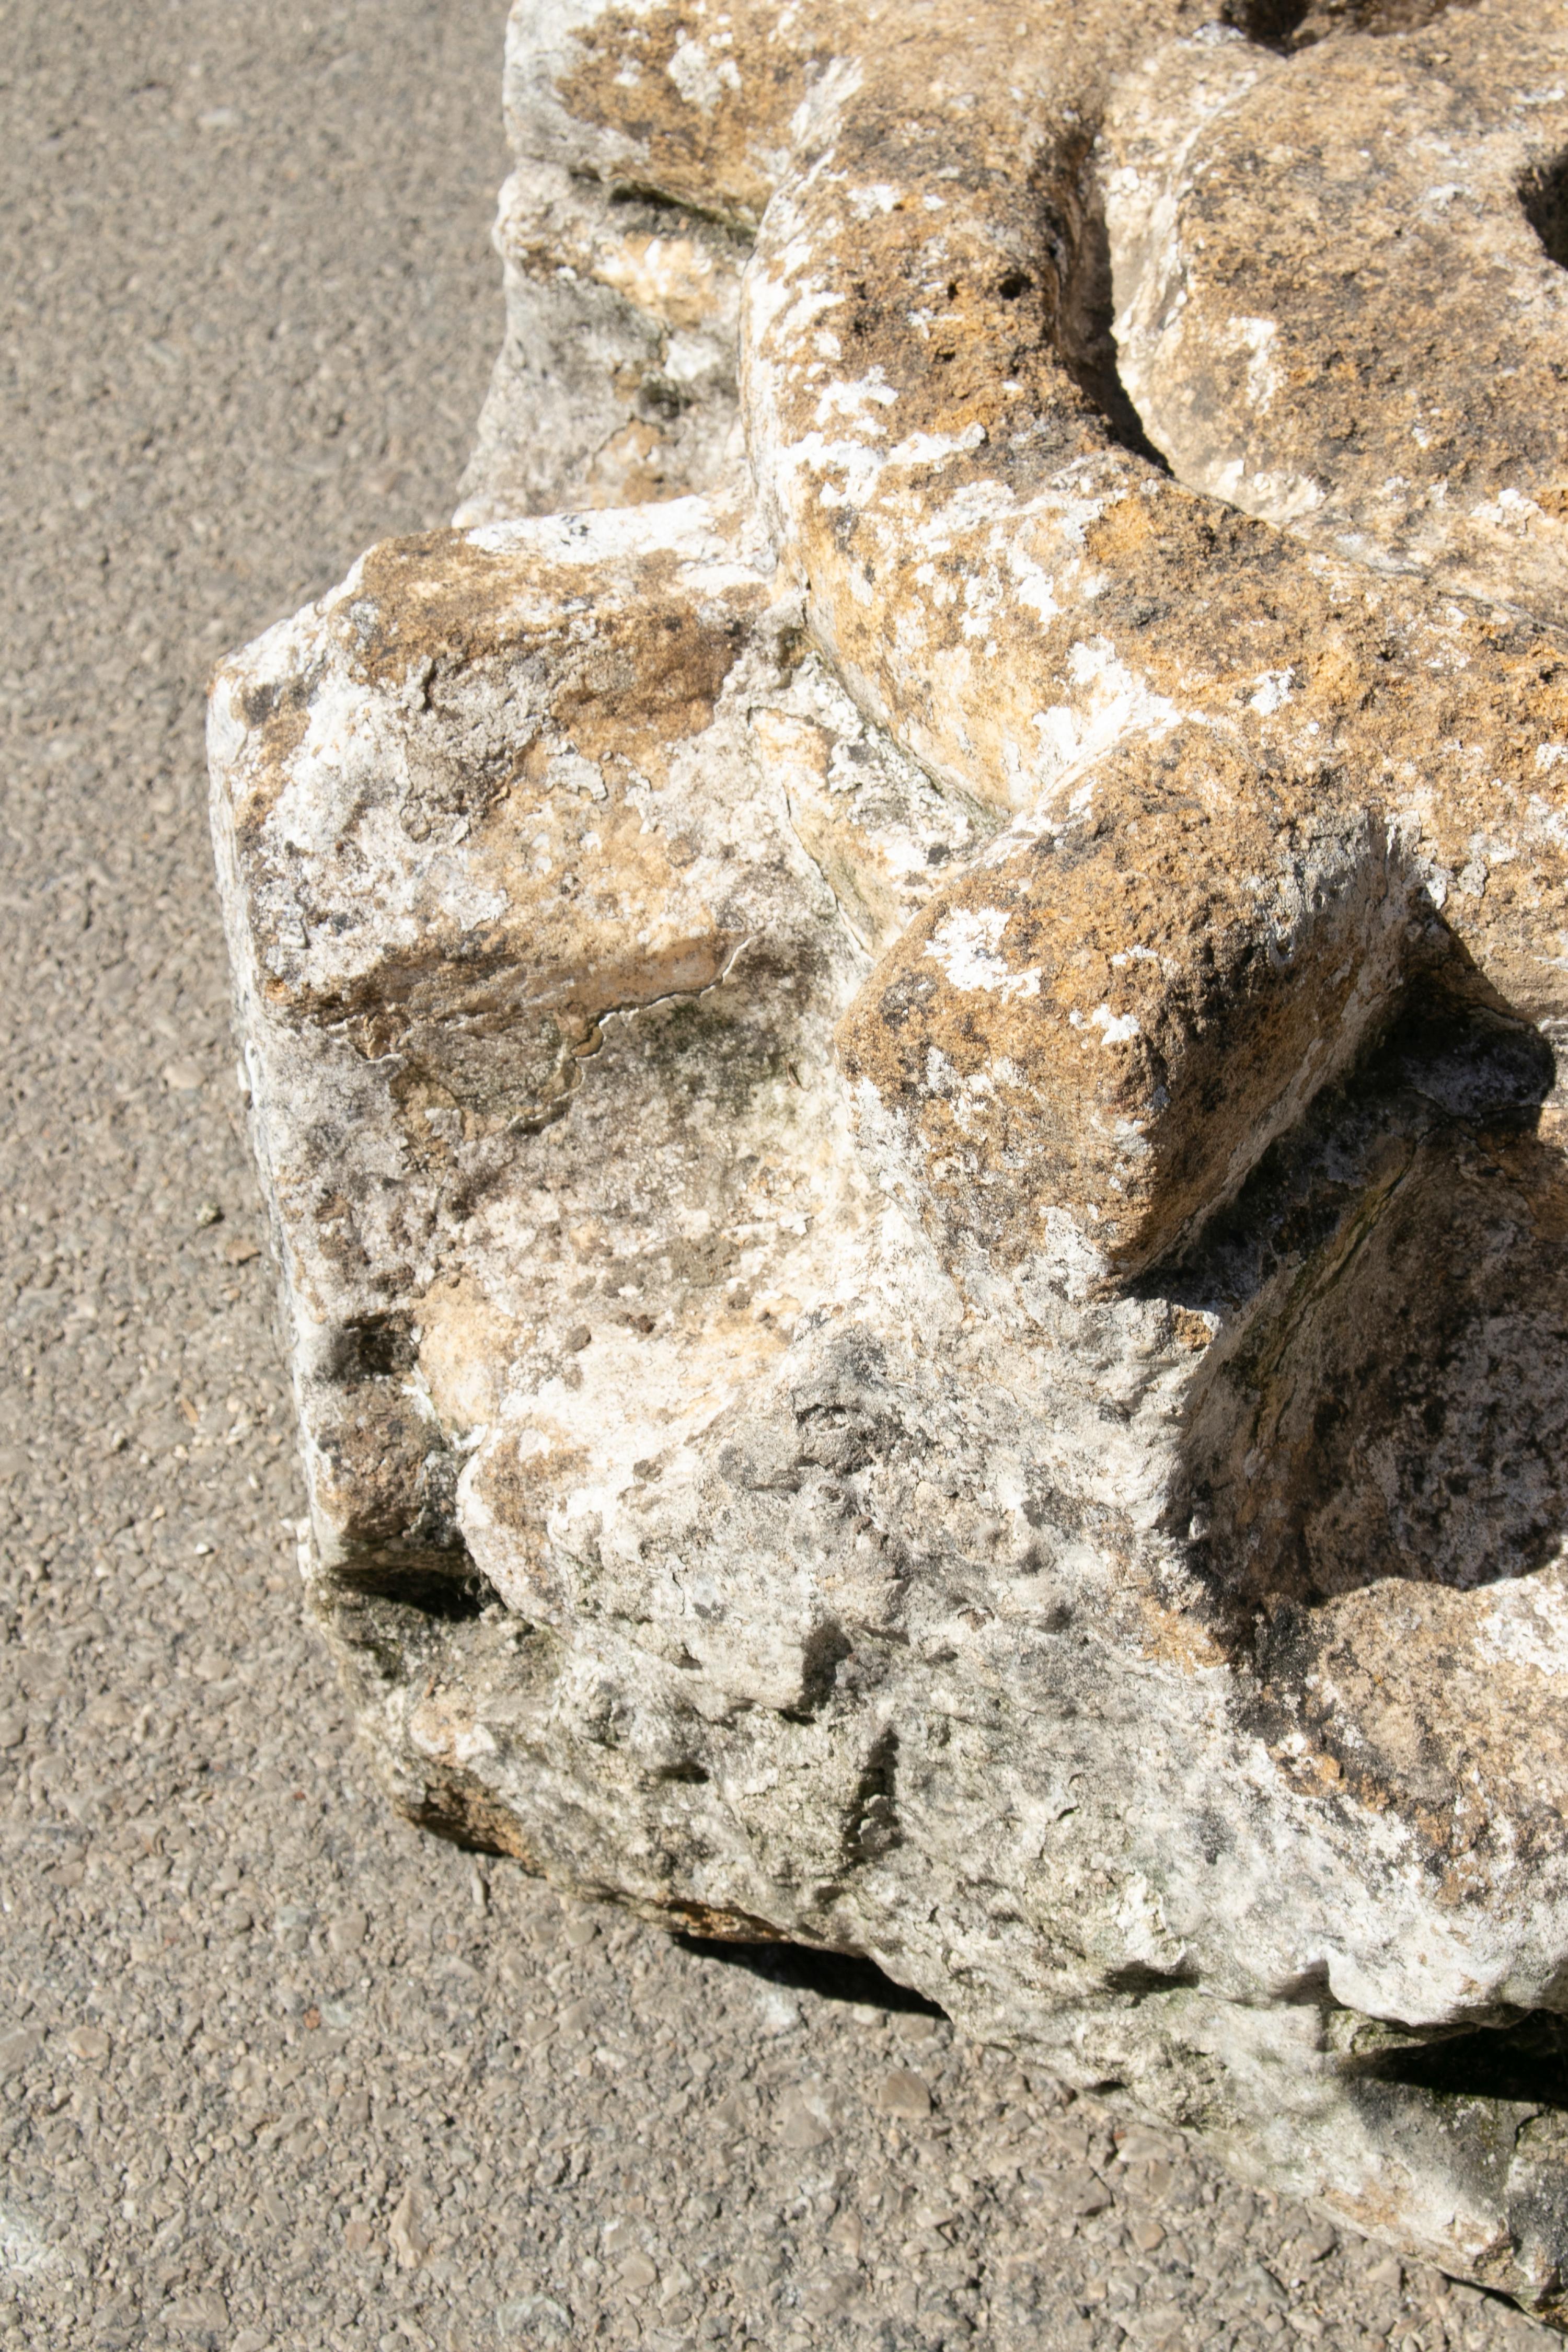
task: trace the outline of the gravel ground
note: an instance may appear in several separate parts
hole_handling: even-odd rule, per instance
[[[353,1745],[327,1663],[302,1616],[291,1551],[300,1495],[231,1056],[203,809],[200,693],[210,658],[331,582],[371,539],[444,519],[500,324],[488,217],[500,175],[500,0],[361,0],[329,9],[12,0],[5,25],[6,334],[5,735],[3,1267],[0,1610],[0,2346],[363,2347],[730,2344],[946,2347],[1495,2347],[1542,2338],[1512,2312],[1224,2180],[1200,2159],[973,2045],[869,1972],[692,1949],[419,1836],[391,1819]]]

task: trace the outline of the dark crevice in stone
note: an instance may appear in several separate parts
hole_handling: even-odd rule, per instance
[[[651,373],[643,378],[636,397],[636,404],[640,414],[655,416],[665,422],[672,422],[693,404],[698,395],[690,388],[669,377]]]
[[[1132,1961],[1110,1971],[1104,1979],[1107,1990],[1138,1999],[1189,1989],[1200,1981],[1197,1970],[1187,1966],[1166,1970],[1143,1962]]]
[[[903,1842],[897,1814],[897,1773],[900,1744],[897,1730],[889,1725],[876,1737],[861,1771],[847,1819],[843,1843],[843,1859],[847,1868],[875,1860]]]
[[[416,1798],[400,1801],[398,1809],[412,1824],[466,1851],[520,1860],[536,1874],[535,1866],[521,1846],[516,1822],[494,1794],[462,1772],[436,1770]]]
[[[840,1664],[852,1654],[853,1644],[842,1626],[833,1618],[825,1618],[811,1629],[803,1645],[800,1697],[795,1706],[782,1710],[786,1719],[794,1721],[812,1721],[833,1695]]]
[[[1334,33],[1352,32],[1384,37],[1418,31],[1454,9],[1475,5],[1475,0],[1224,0],[1219,20],[1259,46],[1288,55],[1313,46]]]
[[[1312,6],[1312,0],[1226,0],[1221,11],[1221,21],[1257,45],[1279,50],[1289,50]]]
[[[1520,184],[1519,195],[1523,212],[1548,257],[1559,267],[1568,268],[1568,156],[1564,156],[1530,174]]]
[[[1332,1994],[1328,1962],[1321,1960],[1311,1964],[1298,1974],[1273,1988],[1272,1998],[1281,2005],[1318,2009],[1322,2011],[1340,2009],[1343,2006]]]
[[[608,190],[608,205],[615,212],[645,212],[657,221],[662,216],[667,228],[671,217],[683,223],[698,224],[720,232],[743,253],[749,252],[755,242],[755,224],[717,207],[704,205],[687,195],[673,194],[649,183],[616,182]],[[586,187],[600,185],[596,173],[573,173]]]
[[[1103,193],[1094,164],[1090,136],[1087,133],[1041,192],[1039,199],[1040,245],[1050,337],[1058,358],[1083,395],[1100,414],[1115,442],[1168,474],[1167,459],[1150,438],[1120,374],[1113,329],[1114,303],[1110,254]],[[1004,278],[998,290],[1004,299],[1022,301],[1035,288],[1026,272],[1015,271]]]
[[[348,1565],[336,1570],[333,1580],[339,1589],[410,1609],[423,1616],[452,1622],[478,1618],[489,1607],[500,1605],[500,1596],[465,1553]]]
[[[399,1313],[371,1316],[343,1326],[336,1335],[330,1377],[340,1385],[354,1387],[368,1381],[405,1376],[412,1370],[417,1352],[408,1316]]]
[[[1182,1532],[1233,1639],[1248,1650],[1264,1618],[1273,1668],[1286,1674],[1318,1604],[1390,1578],[1464,1589],[1529,1574],[1556,1556],[1568,1521],[1568,1278],[1555,1236],[1568,1226],[1568,1188],[1556,1150],[1534,1132],[1557,1073],[1548,1040],[1500,1003],[1479,1002],[1431,979],[1413,985],[1393,1026],[1268,1153],[1162,1292],[1224,1318],[1191,1417]]]

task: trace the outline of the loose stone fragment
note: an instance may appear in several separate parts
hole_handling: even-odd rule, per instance
[[[421,2203],[414,2185],[406,2186],[393,2211],[388,2225],[388,2238],[399,2268],[409,2269],[417,2266],[429,2250],[429,2241],[421,2210]]]
[[[43,2035],[37,2029],[21,2027],[0,2037],[0,2081],[6,2081],[30,2064],[43,2048]]]
[[[918,2120],[929,2116],[931,2106],[930,2088],[922,2077],[910,2070],[896,2068],[884,2076],[879,2087],[878,2103],[884,2113],[904,2119]]]
[[[312,1507],[304,1565],[363,1727],[409,1818],[691,1935],[864,1954],[985,2040],[1166,2126],[1204,2132],[1245,2178],[1314,2199],[1341,2224],[1563,2318],[1568,1805],[1568,1173],[1556,1051],[1568,1016],[1568,644],[1563,635],[1568,37],[1527,0],[1253,9],[1201,30],[1181,0],[876,12],[520,0],[509,44],[508,333],[455,529],[373,549],[340,588],[223,666],[211,703],[214,817],[253,1124],[281,1265]],[[806,2085],[763,2114],[804,2150],[838,2125]],[[1061,2195],[1089,2217],[1111,2151],[1082,2135]],[[919,2122],[931,2082],[898,2069],[879,2109]],[[405,2268],[425,2251],[412,2189],[390,2224]],[[1161,2195],[1163,2141],[1117,2175]],[[731,2093],[718,2127],[757,2129],[758,2106]]]

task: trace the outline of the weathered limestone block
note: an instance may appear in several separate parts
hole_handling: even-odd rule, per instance
[[[1238,2169],[1549,2313],[1568,2313],[1568,1171],[1556,1050],[1568,1008],[1568,650],[1556,617],[1568,509],[1558,142],[1568,141],[1568,32],[1525,0],[1202,12],[1177,0],[1036,8],[521,0],[509,46],[508,332],[455,530],[373,550],[339,590],[224,666],[212,698],[214,816],[258,1152],[274,1215],[311,1496],[310,1590],[398,1801],[412,1816],[669,1924],[857,1950],[1079,2083],[1209,2136]]]
[[[1117,338],[1122,379],[1148,430],[1185,482],[1340,549],[1378,571],[1419,571],[1470,593],[1557,619],[1568,581],[1561,363],[1568,317],[1568,226],[1561,172],[1568,129],[1559,23],[1552,10],[1503,17],[1482,9],[1456,32],[1448,16],[1418,40],[1328,41],[1288,60],[1229,33],[1154,53],[1123,83],[1108,122],[1107,208],[1117,261]]]

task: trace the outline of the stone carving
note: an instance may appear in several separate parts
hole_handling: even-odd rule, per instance
[[[399,1803],[414,1817],[675,1926],[865,1951],[963,2023],[1213,2140],[1238,2169],[1550,2313],[1565,2308],[1568,1688],[1568,1193],[1554,1048],[1568,1005],[1568,655],[1555,620],[1564,567],[1568,33],[1530,0],[1237,8],[1224,26],[1176,0],[1040,6],[521,0],[509,47],[508,331],[455,530],[373,550],[337,591],[224,666],[211,709],[215,824],[257,1139],[282,1265],[312,1505],[310,1584]]]

